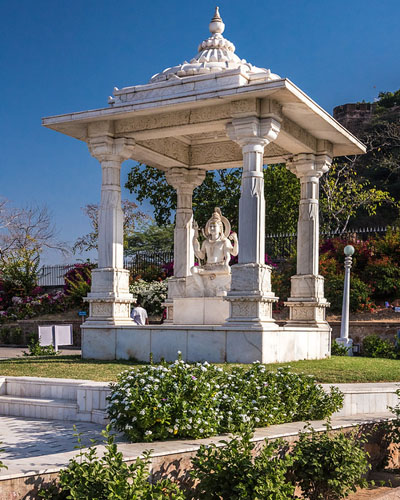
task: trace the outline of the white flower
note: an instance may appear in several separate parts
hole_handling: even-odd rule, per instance
[[[146,437],[147,436],[148,436],[152,434],[152,431],[148,430],[145,432]]]
[[[145,413],[145,409],[143,409],[138,413],[143,416],[144,414],[145,416],[146,411]]]

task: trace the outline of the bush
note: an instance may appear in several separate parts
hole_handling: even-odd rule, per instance
[[[142,300],[142,307],[144,307],[149,315],[158,315],[162,314],[164,308],[161,304],[167,299],[168,289],[167,281],[153,281],[149,283],[143,280],[137,280],[130,285],[130,291],[134,297],[141,296]]]
[[[334,340],[332,343],[331,348],[331,355],[334,356],[347,356],[350,348],[348,348],[344,346],[339,344]]]
[[[350,302],[349,307],[351,312],[354,312],[373,309],[374,305],[370,299],[372,292],[372,288],[367,284],[362,281],[355,275],[351,275],[350,286]],[[333,312],[340,312],[342,309],[343,292],[344,280],[344,274],[338,275],[330,275],[325,278],[325,295],[328,301],[331,305],[330,307]]]
[[[400,268],[397,261],[393,261],[389,257],[385,256],[385,257],[374,259],[366,266],[363,272],[363,279],[371,285],[374,290],[374,296],[378,299],[391,300],[400,296]]]
[[[133,441],[143,441],[164,440],[172,437],[183,438],[201,438],[225,432],[237,432],[244,425],[251,427],[259,427],[293,421],[323,419],[335,412],[342,406],[343,396],[337,388],[332,387],[330,394],[325,393],[321,386],[316,383],[313,377],[291,373],[289,368],[281,368],[276,372],[268,372],[264,366],[257,362],[249,367],[234,367],[230,373],[217,366],[206,363],[187,364],[181,359],[177,359],[174,363],[144,366],[138,370],[133,369],[120,373],[117,383],[111,383],[111,394],[108,399],[108,412],[112,425]]]
[[[367,357],[378,358],[387,358],[392,359],[396,358],[396,351],[395,347],[393,343],[387,340],[382,339],[376,335],[372,335],[364,337],[362,345],[362,354]]]
[[[73,305],[81,307],[84,305],[83,299],[90,292],[91,284],[91,272],[95,265],[91,263],[83,263],[81,264],[75,264],[74,267],[67,272],[64,277],[65,282],[64,289],[65,294]]]
[[[99,458],[94,444],[87,451],[83,451],[80,435],[76,433],[81,450],[77,457],[70,460],[67,468],[60,471],[58,485],[39,491],[39,497],[50,500],[65,499],[127,500],[138,499],[148,500],[159,499],[168,499],[183,500],[185,497],[178,487],[169,480],[161,480],[154,484],[148,482],[149,473],[150,455],[149,451],[143,453],[143,459],[137,458],[135,462],[129,465],[123,461],[123,454],[117,450],[117,446],[114,442],[114,437],[109,433],[109,425],[106,430],[102,432],[106,449],[104,455]]]
[[[287,481],[286,476],[289,467],[293,461],[290,455],[286,454],[287,444],[280,440],[272,442],[265,441],[263,448],[257,456],[253,457],[255,446],[250,440],[252,435],[248,432],[244,432],[240,437],[235,437],[229,441],[221,441],[225,446],[221,447],[214,444],[207,446],[202,445],[192,461],[193,469],[191,473],[192,478],[198,481],[195,488],[194,497],[206,500],[231,500],[254,499],[285,500],[293,498],[294,490],[294,485]]]
[[[308,432],[299,433],[299,439],[293,450],[294,463],[292,468],[293,478],[301,488],[305,497],[311,500],[340,500],[352,492],[356,491],[356,487],[366,487],[368,483],[363,477],[370,468],[367,459],[367,454],[362,448],[364,441],[356,437],[356,433],[345,434],[341,432],[330,436],[331,427],[328,423],[324,432],[317,432],[309,426]]]
[[[54,356],[58,354],[58,353],[52,345],[44,346],[40,345],[39,341],[34,339],[31,339],[30,343],[28,345],[29,352],[24,351],[22,356]]]

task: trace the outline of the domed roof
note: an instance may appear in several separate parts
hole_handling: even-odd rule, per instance
[[[278,75],[271,73],[270,69],[259,68],[238,57],[235,53],[235,47],[233,43],[222,36],[225,26],[219,13],[219,8],[216,7],[215,13],[209,25],[211,36],[202,42],[198,48],[198,54],[188,62],[169,68],[153,76],[149,83],[154,83],[161,82],[176,77],[182,78],[219,72],[237,69],[241,69],[245,73],[249,73],[254,74],[258,73],[265,74],[267,80],[280,79]]]

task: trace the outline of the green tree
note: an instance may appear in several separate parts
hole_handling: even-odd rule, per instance
[[[395,201],[388,192],[370,186],[370,182],[366,179],[362,180],[349,162],[339,164],[334,163],[328,173],[323,176],[321,180],[320,206],[321,224],[321,229],[328,231],[335,231],[341,233],[345,232],[351,219],[356,217],[362,208],[369,216],[376,215],[378,207],[385,203],[390,203],[395,204]]]
[[[203,227],[216,206],[220,207],[224,215],[230,220],[233,230],[237,230],[241,179],[241,169],[228,169],[224,170],[208,171],[202,184],[193,191],[193,206],[194,216],[199,225]],[[290,232],[295,230],[297,222],[299,191],[299,183],[295,176],[286,169],[284,165],[272,165],[264,169],[266,208],[266,231],[271,232]],[[126,187],[135,195],[138,202],[149,201],[154,209],[154,217],[157,224],[161,226],[170,223],[173,213],[176,208],[176,191],[167,184],[164,173],[153,167],[145,167],[141,165],[135,165],[129,173]]]
[[[140,251],[147,251],[151,252],[160,251],[169,251],[173,250],[174,242],[174,226],[170,224],[163,226],[157,226],[155,223],[144,225],[140,231],[136,231],[126,238],[126,242],[125,255],[130,255]]]
[[[351,217],[353,224],[366,225],[364,224],[396,225],[399,221],[400,183],[400,90],[393,92],[381,92],[377,101],[374,105],[371,119],[354,122],[350,130],[367,146],[367,154],[340,159],[338,165],[357,173],[357,182],[366,185],[368,189],[375,189],[379,192],[388,193],[388,199],[378,204],[371,214],[369,208],[361,205]]]

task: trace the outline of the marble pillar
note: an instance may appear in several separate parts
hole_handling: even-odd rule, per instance
[[[121,204],[121,194],[120,177],[121,163],[130,157],[134,149],[134,140],[122,138],[116,139],[107,135],[89,139],[88,144],[90,152],[101,163],[102,175],[101,200],[98,219],[98,268],[92,271],[92,280],[91,291],[85,300],[89,302],[90,308],[89,316],[84,325],[128,325],[133,323],[130,317],[130,305],[133,301],[133,297],[129,292],[129,271],[123,268],[123,214]]]
[[[172,322],[173,318],[173,299],[179,297],[185,297],[186,277],[191,275],[191,269],[194,264],[193,235],[194,235],[193,224],[192,198],[194,189],[202,183],[206,174],[204,170],[179,167],[171,167],[166,173],[166,180],[177,191],[177,204],[174,234],[174,277],[168,281],[168,299],[164,304],[167,310],[167,315],[166,322]]]
[[[296,274],[291,279],[291,295],[285,305],[289,306],[289,324],[302,324],[317,325],[325,322],[325,311],[329,304],[324,297],[324,279],[319,274],[319,178],[330,169],[331,159],[327,154],[298,154],[287,163],[287,168],[299,178],[301,187],[301,192],[297,233],[297,265]]]
[[[226,297],[230,304],[230,314],[227,324],[232,326],[236,325],[248,328],[260,328],[277,329],[276,325],[272,318],[272,305],[277,299],[271,289],[271,267],[265,264],[265,210],[263,164],[263,154],[265,146],[276,138],[280,130],[280,120],[273,118],[264,118],[250,117],[234,118],[231,124],[227,124],[227,133],[230,139],[236,142],[241,146],[243,155],[243,168],[239,209],[239,259],[238,264],[232,267],[232,281],[231,288]]]

